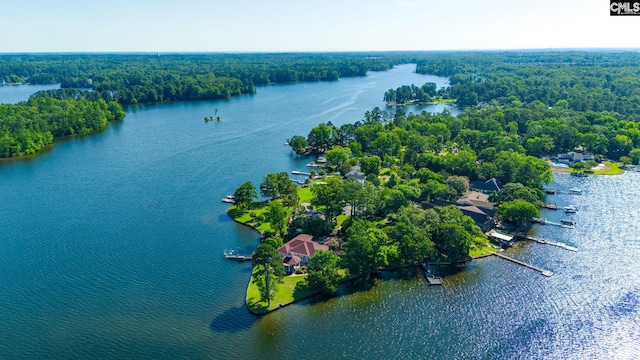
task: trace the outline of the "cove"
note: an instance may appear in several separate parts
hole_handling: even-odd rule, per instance
[[[171,103],[127,108],[127,118],[100,133],[58,141],[34,158],[0,161],[0,251],[0,289],[4,305],[0,311],[0,353],[10,357],[81,357],[206,358],[233,357],[236,348],[256,337],[256,320],[244,308],[244,295],[250,274],[250,265],[225,262],[221,255],[225,249],[252,250],[258,243],[258,234],[230,220],[220,199],[248,179],[258,184],[266,173],[302,169],[308,160],[294,155],[283,142],[294,134],[305,134],[320,122],[331,121],[337,125],[362,119],[364,112],[383,105],[383,91],[407,84],[434,81],[445,87],[447,79],[414,74],[415,66],[405,65],[386,72],[370,73],[367,77],[346,79],[333,82],[266,86],[258,89],[258,94],[214,102]],[[216,108],[222,121],[204,123],[203,118],[214,115]]]

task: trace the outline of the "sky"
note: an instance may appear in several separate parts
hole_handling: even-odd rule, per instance
[[[0,53],[45,52],[280,52],[449,50],[592,48],[640,48],[640,16],[610,16],[608,0],[459,0],[455,1],[415,0],[256,0],[115,0],[105,1],[83,0],[0,0]]]

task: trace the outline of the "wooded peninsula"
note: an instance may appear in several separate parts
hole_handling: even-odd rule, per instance
[[[257,289],[247,303],[260,311],[274,308],[268,302],[275,294],[265,284],[282,282],[281,264],[269,264],[263,260],[286,257],[286,240],[303,233],[324,241],[329,250],[320,249],[296,271],[308,274],[306,280],[296,285],[300,294],[305,289],[334,294],[339,282],[346,278],[368,279],[379,271],[430,262],[462,263],[492,251],[483,233],[499,223],[516,231],[529,224],[545,201],[544,186],[553,180],[551,161],[565,162],[578,175],[593,174],[597,164],[607,161],[638,164],[640,160],[640,130],[637,123],[640,100],[637,74],[640,57],[637,53],[571,52],[512,52],[508,53],[427,53],[418,63],[417,72],[450,77],[451,87],[437,90],[433,84],[409,84],[383,93],[385,102],[396,105],[413,101],[426,102],[452,98],[465,109],[457,118],[448,113],[406,113],[403,107],[370,110],[360,121],[339,126],[322,122],[306,135],[293,135],[287,142],[300,156],[322,156],[306,184],[309,191],[296,190],[285,173],[267,175],[259,187],[265,203],[255,203],[257,192],[252,183],[244,183],[236,193],[236,205],[229,214],[244,222],[260,226],[266,238],[259,248],[254,281]],[[487,189],[483,184],[495,184],[494,190]],[[482,212],[480,218],[471,213],[477,210]]]

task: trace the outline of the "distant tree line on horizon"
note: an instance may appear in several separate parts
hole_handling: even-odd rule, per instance
[[[0,79],[8,83],[52,84],[60,83],[62,88],[81,88],[93,90],[106,101],[114,100],[123,105],[169,101],[224,99],[242,94],[255,93],[255,85],[321,81],[334,81],[344,77],[365,76],[367,71],[384,71],[399,63],[408,61],[396,55],[369,56],[364,53],[321,53],[317,54],[140,54],[97,54],[39,55],[33,54],[0,56]]]
[[[0,105],[0,158],[32,154],[61,136],[88,134],[105,127],[108,121],[124,119],[123,105],[169,101],[206,100],[222,99],[255,92],[255,85],[309,81],[333,81],[341,77],[364,76],[367,71],[384,71],[402,60],[398,58],[372,57],[361,54],[178,54],[174,55],[128,54],[111,55],[101,54],[22,54],[0,56],[0,82],[10,84],[19,83],[42,84],[61,83],[61,89],[42,91],[33,95],[29,101],[13,105]]]

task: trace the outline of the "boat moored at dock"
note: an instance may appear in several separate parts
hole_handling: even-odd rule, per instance
[[[575,213],[579,210],[573,205],[569,205],[565,207],[564,208],[565,213]]]
[[[584,192],[580,189],[574,188],[572,188],[568,190],[569,194],[576,195],[582,195],[583,193]]]

